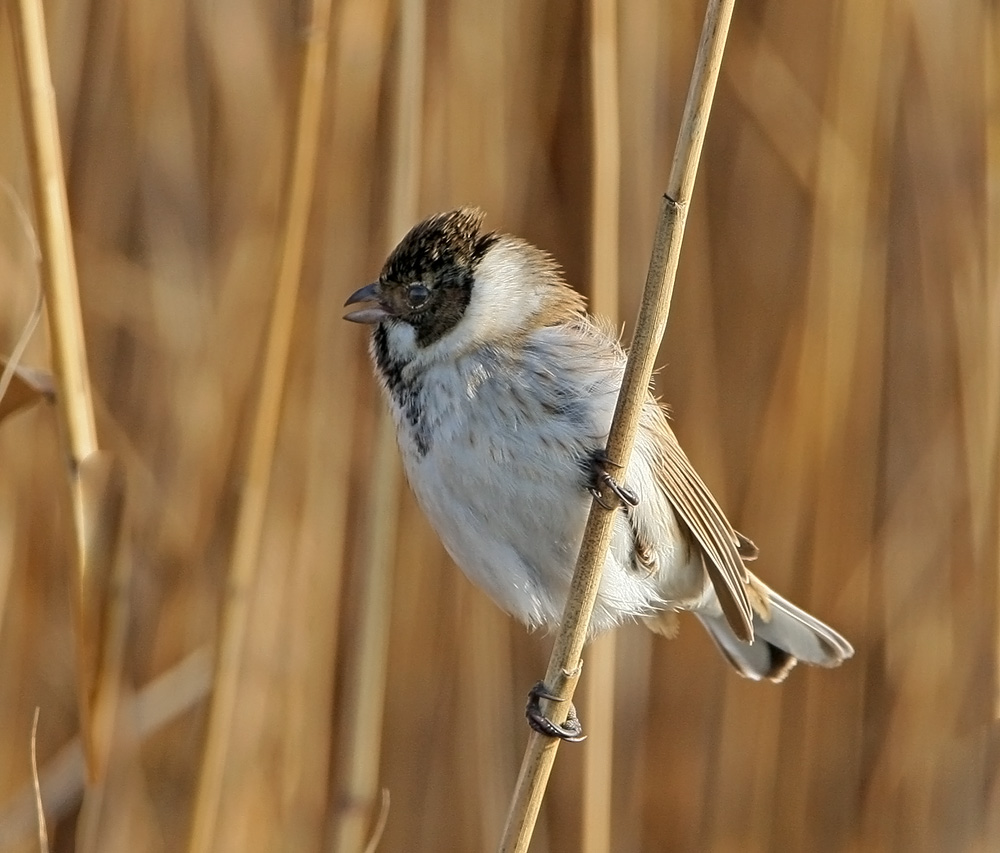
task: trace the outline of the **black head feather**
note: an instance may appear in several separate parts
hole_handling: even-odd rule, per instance
[[[440,338],[456,325],[463,315],[470,301],[476,267],[499,237],[493,232],[482,233],[481,228],[485,213],[475,208],[462,208],[434,216],[414,226],[389,256],[379,277],[380,301],[391,309],[395,320],[408,323],[414,327],[418,345],[425,346]]]

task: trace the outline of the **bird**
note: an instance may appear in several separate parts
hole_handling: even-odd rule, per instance
[[[755,543],[735,530],[680,446],[662,406],[648,389],[631,458],[621,471],[604,454],[627,356],[612,326],[588,314],[584,298],[566,282],[556,260],[524,239],[485,229],[482,210],[464,207],[429,217],[412,228],[389,255],[376,279],[347,298],[345,320],[372,326],[368,352],[394,422],[403,468],[416,500],[456,565],[501,608],[531,628],[555,628],[562,616],[592,499],[615,502],[613,532],[588,630],[588,640],[627,621],[641,621],[657,634],[674,637],[680,612],[690,612],[700,621],[725,659],[743,677],[780,683],[798,662],[834,668],[853,655],[852,645],[833,629],[770,589],[746,567],[759,555]],[[561,725],[541,713],[539,698],[558,699],[540,682],[529,695],[527,719],[534,730],[570,741],[584,738],[575,712]]]

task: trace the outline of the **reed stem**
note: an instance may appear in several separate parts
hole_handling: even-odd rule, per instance
[[[666,194],[663,198],[645,288],[607,446],[608,460],[624,469],[630,457],[659,346],[666,327],[686,218],[735,0],[709,0]],[[543,700],[542,711],[558,724],[565,721],[582,667],[581,657],[612,532],[615,509],[605,509],[596,499],[592,504],[565,611],[544,678],[550,692],[564,698],[559,702]],[[560,741],[532,732],[523,759],[500,846],[502,853],[526,852]]]

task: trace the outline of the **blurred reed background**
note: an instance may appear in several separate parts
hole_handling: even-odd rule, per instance
[[[340,321],[343,299],[372,276],[411,220],[467,202],[488,210],[488,226],[520,234],[553,252],[577,287],[619,274],[618,316],[634,318],[704,9],[702,3],[629,0],[608,14],[601,4],[343,1],[333,5],[315,184],[267,494],[249,462],[282,250],[310,11],[308,3],[51,0],[46,9],[100,441],[126,464],[128,495],[124,550],[132,572],[124,684],[107,778],[87,794],[88,831],[76,850],[187,850],[195,818],[224,611],[241,601],[249,613],[206,850],[361,850],[390,794],[381,851],[486,850],[496,846],[527,732],[521,715],[526,690],[543,672],[550,640],[513,624],[460,576],[414,505],[379,432],[379,402],[360,329]],[[658,382],[688,452],[733,519],[762,549],[755,571],[852,639],[858,655],[838,671],[797,670],[781,688],[736,678],[690,619],[672,644],[630,626],[617,634],[612,751],[596,708],[589,743],[561,750],[532,849],[582,850],[584,757],[593,749],[610,803],[588,790],[587,850],[988,850],[1000,848],[997,617],[1000,589],[1000,8],[993,2],[738,3],[698,182]],[[65,470],[52,408],[44,403],[0,423],[0,850],[37,850],[28,758],[32,713],[39,706],[38,760],[53,850],[74,850],[84,787],[77,718]],[[37,297],[33,249],[17,205],[33,210],[8,16],[0,19],[0,351],[9,355]],[[248,586],[227,596],[239,519],[249,495],[266,500]],[[42,323],[22,361],[46,368],[49,344]]]

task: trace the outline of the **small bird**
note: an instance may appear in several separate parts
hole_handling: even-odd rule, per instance
[[[780,682],[798,661],[832,668],[853,655],[853,648],[840,634],[772,591],[745,567],[759,553],[754,543],[734,529],[680,447],[662,408],[648,392],[631,460],[620,473],[603,455],[627,359],[615,333],[587,313],[584,298],[567,285],[551,256],[518,237],[483,230],[483,212],[466,207],[434,216],[414,226],[389,256],[377,280],[352,294],[345,305],[365,304],[344,318],[373,326],[369,353],[395,423],[405,472],[420,506],[456,564],[503,609],[531,627],[556,627],[562,615],[593,496],[619,505],[588,637],[632,619],[642,620],[656,633],[675,636],[678,611],[690,611],[700,620],[727,661],[744,677]],[[575,713],[561,726],[541,715],[538,698],[554,698],[541,683],[531,692],[527,715],[533,728],[555,738],[583,739]]]

